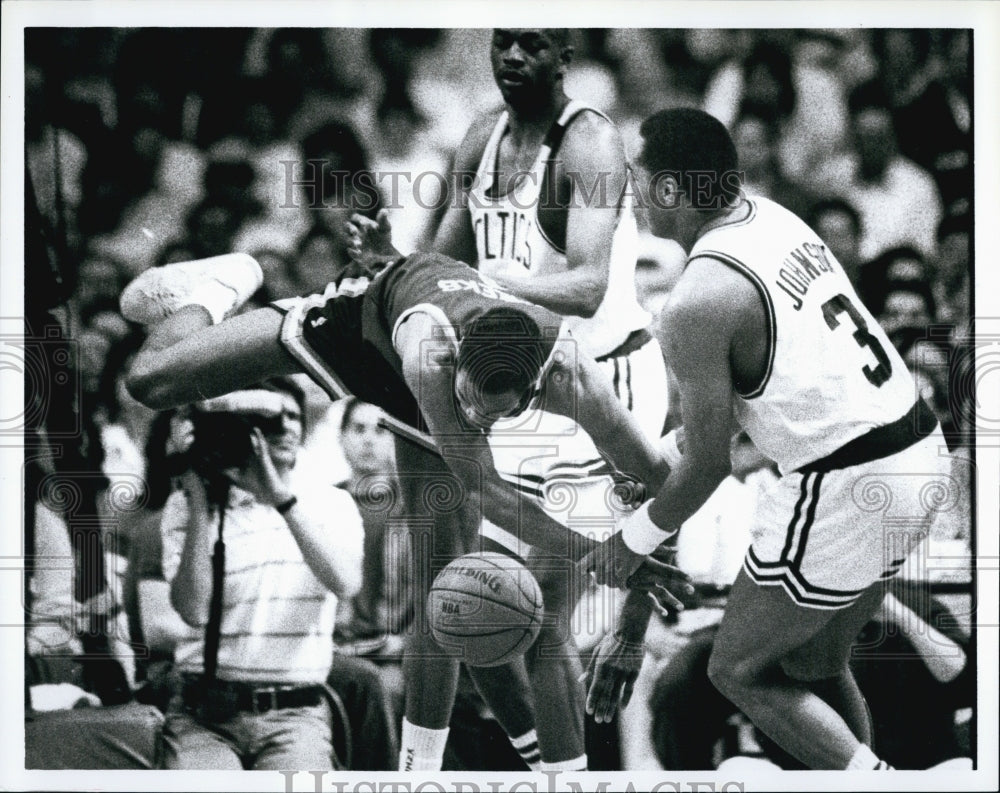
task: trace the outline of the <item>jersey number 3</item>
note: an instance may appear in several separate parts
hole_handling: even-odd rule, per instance
[[[877,338],[868,331],[868,324],[866,320],[855,307],[848,297],[843,294],[837,294],[823,304],[822,309],[825,321],[831,330],[836,329],[840,323],[838,316],[842,313],[847,313],[856,328],[852,336],[860,347],[869,349],[878,361],[878,365],[874,368],[868,365],[863,366],[862,370],[866,378],[876,387],[882,386],[891,376],[891,361]]]

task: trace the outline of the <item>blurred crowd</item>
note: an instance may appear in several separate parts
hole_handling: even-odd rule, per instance
[[[266,276],[257,303],[321,291],[349,265],[342,226],[353,205],[369,215],[387,207],[398,248],[415,251],[428,241],[443,208],[414,186],[417,174],[443,174],[473,115],[501,103],[489,69],[488,30],[298,29],[49,29],[30,30],[25,38],[26,175],[68,296],[66,321],[76,345],[81,389],[80,416],[93,441],[86,453],[114,491],[115,482],[139,482],[141,508],[117,515],[105,541],[120,627],[118,650],[130,689],[161,706],[175,647],[187,628],[169,611],[159,517],[177,475],[169,463],[189,432],[185,412],[157,415],[132,399],[122,385],[143,334],[118,314],[117,298],[130,279],[148,267],[242,250],[258,258]],[[808,221],[830,247],[917,376],[919,388],[938,413],[958,461],[971,444],[970,348],[973,204],[970,34],[960,30],[600,30],[578,31],[566,92],[609,113],[635,154],[639,123],[651,112],[669,106],[701,106],[730,126],[748,191],[775,199]],[[405,632],[408,615],[405,551],[383,499],[393,492],[391,443],[372,406],[333,404],[306,381],[304,436],[298,464],[320,486],[337,485],[352,494],[365,535],[362,590],[339,604],[337,641],[344,652],[395,653],[390,637]],[[702,510],[699,546],[681,549],[705,586],[726,585],[735,575],[747,538],[739,533],[771,468],[744,439],[734,442],[734,472],[725,493]],[[29,656],[40,659],[75,643],[68,574],[53,571],[50,583],[37,582],[36,613],[55,615],[29,634]],[[741,732],[726,712],[696,758],[667,738],[669,724],[623,725],[625,761],[652,762],[637,731],[658,743],[653,753],[670,768],[713,761],[711,748]],[[661,307],[684,260],[681,250],[646,236],[636,275],[647,307]],[[57,510],[39,501],[37,539],[50,555],[73,553]],[[968,503],[937,529],[940,540],[969,546]],[[399,674],[387,663],[381,672],[392,708],[399,708]],[[650,701],[663,703],[676,694],[663,682],[650,687]],[[929,620],[929,606],[901,606]],[[967,466],[957,466],[955,475],[967,482]]]

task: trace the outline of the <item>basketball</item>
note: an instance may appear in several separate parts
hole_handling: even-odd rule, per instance
[[[493,552],[480,552],[461,557],[448,564],[436,577],[428,597],[428,610],[433,637],[443,649],[453,652],[457,658],[472,666],[495,666],[504,664],[523,654],[536,639],[541,627],[543,605],[541,592],[535,577],[517,559]]]

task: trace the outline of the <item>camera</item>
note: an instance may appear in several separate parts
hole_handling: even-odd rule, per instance
[[[281,431],[283,418],[279,415],[271,417],[250,413],[208,412],[194,410],[191,415],[193,427],[193,440],[187,454],[191,467],[200,474],[209,478],[218,477],[223,470],[230,468],[244,468],[254,454],[250,437],[254,428],[259,428],[264,435],[274,434]]]

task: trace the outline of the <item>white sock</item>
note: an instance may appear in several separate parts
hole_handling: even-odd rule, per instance
[[[213,324],[219,324],[223,319],[226,313],[233,307],[237,294],[235,289],[228,287],[216,280],[206,280],[194,288],[182,305],[198,305],[204,307],[210,315]]]
[[[542,770],[542,765],[540,761],[540,753],[536,731],[533,727],[529,732],[517,737],[508,737],[511,743],[532,771],[538,771]]]
[[[576,758],[561,761],[551,762],[542,761],[540,770],[544,772],[562,772],[587,771],[587,755],[584,754]]]
[[[891,768],[876,756],[870,747],[861,743],[849,762],[846,770],[888,770]]]
[[[440,770],[442,766],[444,751],[450,728],[438,729],[424,728],[411,723],[404,717],[402,725],[402,738],[401,742],[399,766],[399,771],[419,771]]]

